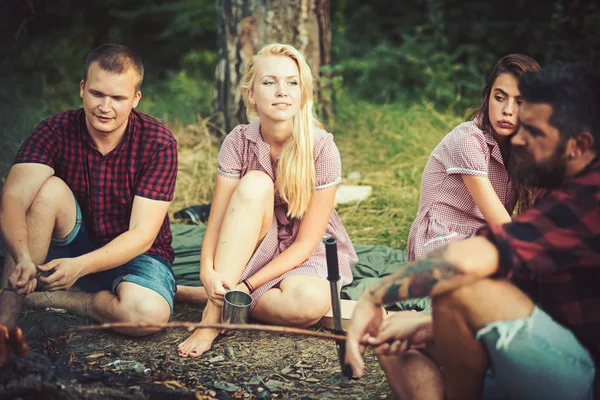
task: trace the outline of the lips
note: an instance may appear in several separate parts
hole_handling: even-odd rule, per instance
[[[502,128],[511,129],[515,127],[512,123],[508,121],[502,120],[497,122],[500,127]]]
[[[273,103],[272,105],[275,107],[282,108],[286,108],[291,106],[291,104],[287,103]]]
[[[103,116],[95,115],[96,118],[101,122],[105,123],[109,122],[114,118]]]

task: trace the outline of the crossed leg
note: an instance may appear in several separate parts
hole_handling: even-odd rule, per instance
[[[489,322],[519,319],[530,315],[533,309],[533,303],[523,292],[505,280],[485,279],[433,298],[433,330],[435,345],[435,353],[430,353],[442,367],[444,373],[425,355],[415,350],[396,356],[380,357],[380,363],[388,378],[390,387],[398,399],[410,392],[410,398],[433,399],[437,398],[456,399],[477,399],[481,397],[483,389],[483,382],[488,365],[488,358],[484,347],[475,337],[475,333]],[[424,392],[422,377],[429,379],[430,384]]]
[[[242,178],[236,187],[225,212],[219,235],[215,252],[214,267],[216,271],[231,282],[239,282],[243,270],[257,247],[268,232],[272,224],[274,203],[274,193],[273,182],[269,176],[261,172],[251,171]],[[198,357],[210,348],[214,340],[219,334],[219,330],[199,328],[187,339],[178,346],[178,354],[183,357]],[[201,324],[212,324],[221,322],[222,309],[207,299],[205,288],[194,288],[178,286],[178,292],[182,292],[177,298],[178,300],[191,299],[199,303],[202,298],[207,302],[203,312]]]
[[[102,322],[140,322],[163,323],[169,320],[170,308],[166,300],[156,292],[133,283],[123,282],[118,285],[116,295],[108,291],[102,291],[94,294],[71,291],[35,292],[27,296],[24,301],[27,306],[43,308],[48,307],[63,308],[70,312]],[[42,264],[46,258],[52,237],[65,238],[74,229],[76,218],[76,206],[73,194],[68,186],[60,178],[50,177],[41,188],[27,213],[27,218],[30,249],[34,263]],[[15,324],[23,300],[22,296],[17,298],[14,293],[8,292],[8,300],[4,297],[0,310],[0,314],[7,319],[8,324]],[[145,335],[155,330],[138,328],[117,330],[122,333],[134,335]],[[13,258],[7,257],[5,274],[10,274],[15,268]],[[6,307],[14,307],[4,316]]]
[[[244,176],[236,188],[226,211],[218,241],[214,264],[216,271],[233,282],[238,282],[242,273],[252,254],[266,235],[271,227],[273,215],[273,183],[267,175],[259,172],[251,172]],[[250,316],[266,323],[304,327],[310,326],[320,320],[330,307],[329,284],[317,276],[297,275],[288,277],[281,281],[278,287],[270,289],[262,296]],[[217,330],[197,329],[189,338],[178,346],[178,351],[181,357],[198,357],[210,348],[212,343],[219,333]],[[204,288],[177,287],[180,294],[176,299],[200,303],[207,302],[202,318],[202,323],[217,323],[221,321],[221,309],[208,300]]]

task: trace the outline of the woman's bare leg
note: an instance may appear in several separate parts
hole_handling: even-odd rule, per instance
[[[285,278],[280,284],[278,288],[273,288],[267,291],[260,299],[252,312],[252,317],[267,323],[279,325],[286,325],[300,327],[308,327],[319,321],[331,307],[330,287],[328,281],[316,276],[306,275],[297,275]]]
[[[216,271],[231,282],[238,282],[242,273],[258,244],[267,234],[271,226],[273,215],[274,192],[272,179],[262,172],[250,172],[241,179],[232,196],[223,220],[216,249],[214,266]],[[197,329],[190,337],[178,346],[179,355],[183,357],[198,357],[209,349],[220,331],[212,329]],[[203,312],[202,324],[211,324],[221,322],[222,308],[216,306],[209,300]]]

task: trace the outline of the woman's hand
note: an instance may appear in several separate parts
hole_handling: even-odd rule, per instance
[[[201,279],[202,283],[205,288],[210,301],[217,307],[223,307],[224,296],[227,290],[235,288],[236,286],[235,284],[230,282],[226,279],[220,274],[211,268],[201,274]]]

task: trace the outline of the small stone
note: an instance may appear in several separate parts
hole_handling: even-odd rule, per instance
[[[210,362],[208,363],[213,363],[220,362],[225,360],[225,357],[222,355],[218,355],[220,356],[216,356],[208,360]]]
[[[225,347],[225,352],[228,358],[233,359],[231,360],[236,360],[236,357],[233,349],[229,346]]]
[[[271,397],[271,393],[268,391],[265,390],[257,392],[255,398],[260,400],[265,399],[270,399]]]
[[[262,378],[258,376],[253,376],[248,383],[250,385],[258,385],[262,384]],[[262,390],[263,389],[259,387],[258,390]]]
[[[291,372],[292,370],[292,368],[290,364],[289,366],[287,366],[281,370],[282,375],[283,374],[287,374]]]
[[[347,180],[352,181],[356,181],[360,180],[362,176],[360,172],[356,171],[352,171],[354,172],[350,172],[347,176]]]
[[[215,380],[213,383],[213,388],[223,390],[227,392],[235,392],[240,389],[239,387],[235,385],[228,382],[224,381]]]
[[[266,388],[272,392],[277,392],[282,390],[282,387],[286,384],[283,382],[272,379],[268,380],[270,381],[265,382],[265,386],[268,387]]]

